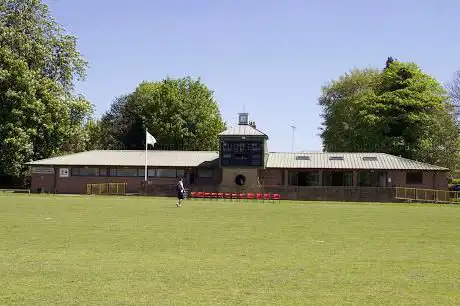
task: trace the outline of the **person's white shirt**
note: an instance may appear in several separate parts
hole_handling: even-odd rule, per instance
[[[184,188],[183,181],[179,181],[179,185],[181,193],[182,192],[184,192]]]

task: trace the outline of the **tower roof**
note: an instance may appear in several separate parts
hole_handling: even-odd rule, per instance
[[[266,134],[255,128],[250,125],[237,125],[235,126],[230,128],[219,134],[221,136],[262,136],[268,139],[268,137]]]
[[[238,125],[234,126],[219,134],[219,136],[261,136],[267,139],[268,139],[268,136],[264,133],[256,128],[255,123],[251,121],[249,121],[248,117],[248,113],[239,113]]]

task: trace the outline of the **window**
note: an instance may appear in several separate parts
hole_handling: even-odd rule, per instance
[[[117,176],[122,177],[133,177],[138,176],[138,169],[136,168],[118,168],[117,171]]]
[[[364,162],[365,161],[377,161],[377,157],[375,156],[366,156],[362,158]]]
[[[382,172],[376,172],[364,171],[358,173],[358,186],[371,187],[385,187],[386,185],[386,173]]]
[[[177,177],[177,174],[176,169],[157,169],[157,175],[158,177],[175,178]]]
[[[343,156],[332,156],[328,159],[331,160],[344,160]]]
[[[375,177],[373,174],[375,173],[367,172],[359,172],[358,175],[358,186],[369,187],[370,187],[374,186],[375,182]]]
[[[80,168],[80,175],[83,176],[99,176],[99,168]]]
[[[117,176],[117,169],[115,168],[110,168],[110,176]]]
[[[288,183],[289,185],[300,186],[318,186],[319,184],[319,172],[317,171],[302,171],[298,172],[290,171],[288,174]]]
[[[37,174],[54,174],[54,167],[32,167],[32,173]]]
[[[201,178],[212,178],[213,176],[213,170],[211,169],[198,169],[198,177]]]
[[[310,157],[308,156],[296,156],[296,160],[310,160]]]
[[[300,172],[296,172],[290,171],[288,173],[288,184],[290,185],[297,186],[298,184],[298,173]]]
[[[342,172],[326,171],[324,172],[323,173],[323,186],[352,186],[353,184],[353,172]]]
[[[176,172],[176,176],[179,177],[183,178],[185,175],[185,170],[181,169],[177,169]]]
[[[79,168],[72,168],[71,171],[71,175],[74,176],[99,176],[99,168],[90,168],[83,167]]]
[[[108,176],[108,169],[106,168],[99,168],[99,175],[102,176]]]
[[[406,184],[422,184],[423,182],[423,172],[407,172],[406,175]]]
[[[155,177],[156,175],[156,169],[148,169],[150,168],[147,169],[148,177]],[[144,177],[145,175],[145,168],[142,168],[138,170],[138,176],[140,177]]]

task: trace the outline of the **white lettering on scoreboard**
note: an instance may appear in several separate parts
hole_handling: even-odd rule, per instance
[[[33,167],[32,169],[32,173],[35,174],[54,174],[54,167]]]

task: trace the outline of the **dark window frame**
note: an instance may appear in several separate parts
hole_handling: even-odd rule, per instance
[[[289,170],[288,173],[288,185],[291,186],[300,186],[304,187],[311,186],[320,186],[320,171],[316,170],[308,171],[301,171]]]
[[[155,171],[158,169],[148,168],[147,171],[148,176],[146,177],[156,177],[157,172]],[[145,168],[139,168],[138,171],[138,176],[141,177],[145,177]],[[153,172],[153,176],[152,174]]]
[[[74,176],[89,177],[99,177],[100,175],[100,171],[99,167],[71,167],[70,172],[70,176]],[[89,169],[97,171],[95,173],[87,174],[89,173],[81,174],[81,169]]]
[[[99,167],[99,176],[104,177],[108,177],[110,176],[110,172],[108,167]],[[105,171],[105,175],[104,173],[103,175],[101,170]]]
[[[382,171],[374,171],[368,170],[370,171],[358,171],[357,180],[357,186],[362,187],[386,187],[386,183],[387,179],[388,176],[386,172]],[[385,181],[382,186],[380,185],[382,176],[385,180]]]
[[[126,167],[117,167],[116,170],[116,176],[119,177],[138,177],[139,175],[139,170],[138,168]],[[119,171],[121,170],[130,171],[134,171],[136,172],[131,175],[119,175]]]
[[[353,186],[353,171],[323,171],[322,176],[322,183],[321,181],[322,186],[331,187],[348,187]],[[339,180],[343,183],[341,184],[336,184],[333,182]],[[331,181],[329,184],[329,180]],[[341,174],[341,179],[340,177]]]
[[[182,177],[185,175],[185,171],[184,169],[170,168],[156,168],[156,177],[161,178],[177,178]],[[175,175],[174,176],[170,175],[164,176],[165,175],[160,175],[161,171],[174,171],[175,173]],[[179,172],[183,172],[182,173],[180,176]]]

